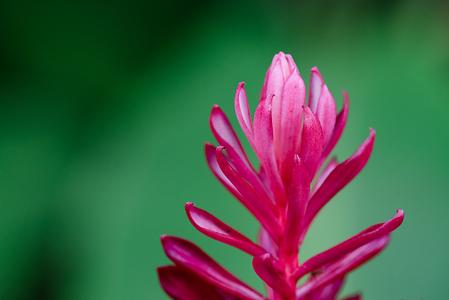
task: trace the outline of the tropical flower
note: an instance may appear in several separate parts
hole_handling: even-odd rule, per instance
[[[371,226],[342,242],[304,261],[299,260],[300,248],[312,222],[323,207],[364,168],[371,154],[375,138],[375,131],[371,129],[368,137],[352,155],[341,163],[334,158],[328,159],[329,155],[341,137],[347,121],[349,105],[348,96],[345,92],[342,110],[337,114],[335,101],[317,67],[312,68],[308,98],[303,80],[291,56],[281,52],[275,56],[267,72],[260,99],[252,120],[243,82],[238,85],[235,96],[235,112],[243,132],[260,161],[260,168],[256,169],[248,158],[236,134],[224,112],[217,106],[213,107],[210,116],[210,127],[219,145],[205,144],[205,153],[207,162],[212,172],[228,191],[244,205],[261,225],[257,241],[253,241],[208,212],[197,207],[192,203],[187,203],[185,207],[188,218],[196,229],[210,238],[239,249],[253,257],[253,269],[267,286],[267,296],[263,295],[226,270],[192,242],[173,236],[162,236],[161,240],[165,252],[174,265],[161,267],[157,270],[161,286],[170,297],[179,300],[237,300],[259,300],[263,299],[284,300],[332,300],[336,298],[347,274],[381,252],[388,244],[391,232],[401,225],[404,217],[403,211],[399,209],[391,220]],[[361,299],[359,294],[345,299]]]

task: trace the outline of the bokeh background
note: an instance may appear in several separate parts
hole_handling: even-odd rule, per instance
[[[368,226],[391,217],[399,206],[406,210],[406,222],[396,233],[388,250],[364,267],[350,275],[344,293],[362,291],[367,299],[419,300],[424,299],[449,299],[449,195],[449,4],[442,1],[182,1],[175,0],[48,1],[2,0],[0,8],[0,299],[59,299],[63,300],[166,299],[157,282],[155,267],[168,262],[159,246],[159,234],[167,233],[191,238],[223,264],[259,289],[262,285],[252,272],[248,256],[209,240],[193,230],[184,215],[183,202],[194,201],[252,237],[257,229],[254,221],[209,173],[203,158],[203,142],[212,139],[208,129],[208,112],[216,102],[233,117],[233,94],[238,81],[246,81],[251,107],[255,107],[266,69],[275,53],[281,50],[292,53],[304,77],[308,80],[310,67],[318,65],[341,107],[342,90],[348,90],[351,98],[349,124],[336,153],[342,159],[350,155],[367,135],[369,126],[377,129],[378,137],[372,159],[362,174],[334,199],[318,218],[306,243],[304,258]]]

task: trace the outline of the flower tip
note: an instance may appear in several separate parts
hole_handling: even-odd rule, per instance
[[[190,202],[186,202],[185,205],[186,210],[192,208],[190,207],[194,207],[195,206],[193,202],[189,201]]]
[[[369,132],[370,138],[374,139],[376,136],[376,130],[373,128],[369,128]]]

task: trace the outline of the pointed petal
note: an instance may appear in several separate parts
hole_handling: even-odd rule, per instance
[[[294,154],[298,152],[300,138],[302,109],[305,99],[305,88],[304,83],[296,68],[286,82],[284,87],[282,96],[279,100],[279,122],[277,130],[274,131],[274,139],[275,151],[280,171],[284,179],[288,177],[292,167]]]
[[[349,110],[349,98],[348,94],[345,92],[343,93],[344,99],[343,106],[337,117],[332,135],[325,148],[323,155],[323,159],[325,159],[331,152],[334,148],[338,142],[345,128],[347,121]]]
[[[315,192],[322,184],[328,176],[335,168],[338,164],[338,162],[336,158],[335,157],[331,159],[325,167],[319,176],[314,187],[313,191]]]
[[[244,133],[251,145],[253,145],[253,133],[251,117],[250,111],[249,107],[246,93],[243,82],[239,82],[235,95],[234,106],[236,115],[240,125]]]
[[[244,158],[249,165],[249,161],[243,148],[225,113],[221,109],[219,106],[215,105],[211,110],[210,119],[210,126],[213,134],[217,140],[219,144],[232,149],[237,152],[240,157]]]
[[[172,299],[181,300],[202,300],[206,299],[215,300],[224,300],[215,289],[206,282],[196,276],[192,273],[176,266],[165,266],[157,269],[159,280],[162,288]]]
[[[313,292],[308,294],[308,296],[301,300],[335,300],[338,298],[336,298],[342,287],[344,282],[344,278],[338,278],[332,282]],[[310,281],[314,280],[314,278],[311,278]]]
[[[168,257],[177,265],[187,269],[211,284],[225,291],[242,299],[263,300],[263,296],[237,278],[222,267],[197,246],[186,240],[171,236],[162,236],[161,240],[164,250]]]
[[[226,224],[208,212],[199,208],[195,207],[193,203],[189,202],[185,205],[186,212],[190,221],[196,229],[211,238],[239,249],[253,256],[257,256],[266,252],[266,251],[239,232]]]
[[[321,274],[317,276],[312,280],[307,282],[297,290],[296,297],[300,298],[322,287],[336,279],[345,275],[363,264],[381,252],[387,245],[389,241],[389,236],[384,236],[365,245],[357,249],[340,260],[326,268],[326,270]]]
[[[272,238],[271,238],[269,233],[262,227],[261,227],[258,234],[258,242],[261,246],[264,249],[273,256],[277,256],[278,250],[278,246]]]
[[[349,158],[335,167],[317,191],[312,196],[309,202],[306,213],[304,230],[308,227],[314,218],[324,205],[356,176],[361,171],[368,161],[373,148],[375,137],[375,131],[371,128],[369,137],[364,142],[354,154]]]
[[[284,270],[280,267],[276,261],[270,254],[267,253],[260,256],[256,256],[253,260],[253,267],[255,271],[264,282],[274,290],[282,295],[287,296],[293,293],[294,295],[294,287],[289,284],[284,272]]]
[[[309,199],[310,185],[307,169],[298,156],[296,156],[294,162],[294,168],[293,168],[291,181],[288,190],[288,198],[287,215],[285,225],[285,236],[289,238],[284,239],[283,256],[289,265],[297,267],[298,259],[298,253],[301,231],[301,222],[303,219],[308,199]]]
[[[300,156],[309,171],[310,178],[313,178],[322,155],[323,148],[324,144],[324,137],[322,129],[320,124],[318,120],[309,108],[305,106],[304,111],[304,123],[302,131],[301,145]]]
[[[336,120],[336,106],[335,101],[327,86],[323,85],[320,97],[317,108],[316,114],[320,122],[323,132],[325,144],[327,144],[331,137],[333,132]]]
[[[217,161],[216,156],[216,148],[214,145],[206,143],[205,146],[205,154],[208,166],[214,175],[223,185],[235,198],[240,199],[243,197],[240,193],[227,177],[225,175],[220,168]]]
[[[251,185],[249,181],[239,173],[238,173],[233,165],[229,161],[223,152],[224,148],[220,146],[216,148],[216,155],[218,164],[225,175],[233,184],[242,196],[239,200],[256,218],[273,237],[277,236],[279,231],[279,227],[276,216],[277,210],[273,203],[267,198],[263,191],[258,189]]]
[[[303,263],[294,278],[299,278],[308,273],[319,269],[326,265],[339,259],[343,256],[372,241],[389,234],[396,229],[402,224],[404,217],[403,210],[398,210],[393,218],[383,223],[377,224],[369,227],[348,239],[333,247],[321,253],[314,256]]]
[[[324,81],[317,67],[313,67],[311,70],[310,84],[309,97],[308,105],[312,112],[316,113],[322,89],[323,84],[324,86]]]

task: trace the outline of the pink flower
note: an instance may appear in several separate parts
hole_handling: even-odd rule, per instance
[[[243,82],[239,84],[235,96],[235,111],[242,130],[260,161],[260,169],[256,169],[249,160],[237,136],[224,112],[217,106],[213,107],[210,117],[210,127],[219,145],[206,144],[205,151],[208,164],[213,173],[226,189],[248,209],[261,226],[258,241],[253,241],[206,211],[197,207],[192,203],[187,203],[185,207],[188,218],[196,229],[211,238],[239,249],[253,257],[253,269],[267,286],[267,297],[243,282],[221,266],[194,244],[178,237],[164,235],[161,239],[164,250],[175,265],[158,268],[161,286],[172,299],[184,300],[216,299],[227,300],[235,299],[250,300],[266,299],[283,300],[332,300],[336,298],[347,274],[381,252],[388,244],[391,232],[401,225],[404,215],[402,210],[398,210],[393,218],[385,222],[371,226],[335,246],[304,261],[299,261],[300,248],[308,230],[315,217],[325,205],[363,169],[371,154],[375,138],[375,131],[371,129],[368,137],[350,157],[340,163],[334,158],[328,160],[329,155],[339,140],[346,125],[349,106],[348,94],[344,94],[344,100],[342,110],[337,114],[335,101],[317,68],[312,68],[309,92],[306,101],[306,88],[292,57],[281,52],[275,56],[265,78],[260,100],[252,121]],[[345,299],[362,299],[358,294]],[[308,278],[301,284],[297,284],[304,275]]]

